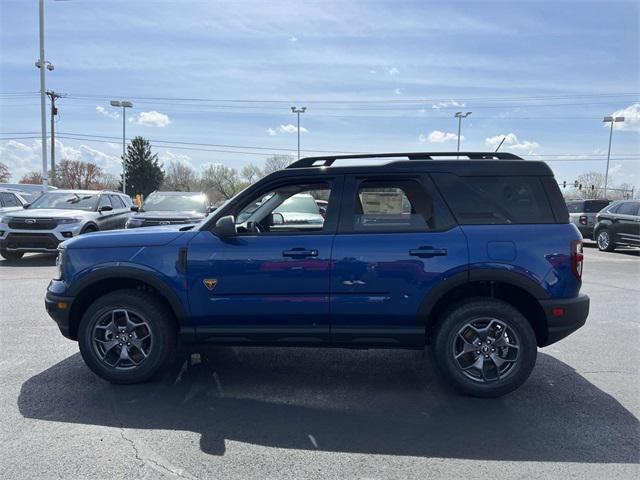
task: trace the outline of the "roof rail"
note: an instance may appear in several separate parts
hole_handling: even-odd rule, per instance
[[[300,168],[320,166],[330,166],[337,160],[388,158],[404,157],[409,160],[434,160],[434,157],[466,157],[466,159],[479,160],[490,160],[494,159],[503,160],[522,160],[522,158],[514,154],[503,152],[414,152],[410,153],[405,152],[401,153],[386,153],[364,154],[310,157],[303,158],[292,163],[286,168]]]

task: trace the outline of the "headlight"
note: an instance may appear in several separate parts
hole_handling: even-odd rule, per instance
[[[61,218],[56,221],[60,224],[68,224],[77,223],[81,221],[81,219],[77,218]]]
[[[140,227],[143,225],[144,221],[143,219],[134,218],[130,218],[125,224],[125,228],[131,228]]]
[[[65,249],[60,249],[59,248],[58,253],[56,260],[56,272],[54,278],[54,280],[62,280],[63,278],[63,266],[65,253]]]

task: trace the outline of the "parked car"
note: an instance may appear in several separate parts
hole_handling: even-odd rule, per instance
[[[0,216],[10,211],[21,210],[30,202],[27,197],[28,194],[26,194],[20,191],[8,188],[0,188]]]
[[[15,190],[21,192],[21,195],[30,203],[40,196],[43,192],[43,186],[40,184],[24,184],[20,183],[16,184],[6,183],[0,183],[0,188]],[[56,190],[58,189],[54,186],[48,185],[47,187],[47,191]]]
[[[123,228],[131,212],[132,201],[129,197],[119,192],[82,190],[55,190],[43,194],[26,208],[20,211],[12,211],[0,217],[0,255],[8,260],[18,260],[27,252],[43,252],[56,253],[59,243],[82,233]]]
[[[596,214],[611,203],[611,200],[599,199],[589,199],[587,200],[573,200],[567,201],[567,207],[569,212],[570,220],[577,227],[584,239],[593,239],[593,231],[596,221]]]
[[[198,192],[179,192],[159,191],[152,193],[146,198],[138,212],[132,215],[128,220],[126,224],[126,228],[131,228],[175,224],[193,224],[198,223],[204,219],[213,209],[209,204],[206,195]]]
[[[288,197],[276,208],[272,211],[273,219],[271,230],[287,229],[293,226],[302,229],[306,228],[316,229],[324,223],[324,217],[321,213],[321,208],[313,196],[308,193],[299,193]],[[241,230],[247,228],[246,223],[261,206],[268,201],[273,202],[271,199],[272,193],[246,206],[237,216],[237,222]]]
[[[620,246],[640,246],[640,201],[636,200],[624,200],[614,202],[596,215],[596,223],[594,229],[593,237],[597,244],[599,250],[611,252]]]
[[[268,345],[365,348],[423,348],[429,344],[439,373],[461,393],[494,398],[514,390],[528,378],[536,362],[537,348],[557,342],[586,323],[590,299],[580,293],[583,259],[581,234],[569,220],[568,210],[550,168],[541,161],[524,161],[511,153],[473,153],[451,153],[403,153],[302,159],[264,178],[224,204],[199,225],[175,225],[80,236],[59,245],[58,272],[47,288],[46,308],[64,336],[78,341],[83,360],[98,375],[116,384],[148,381],[170,361],[177,341],[234,345]],[[289,199],[298,195],[330,199],[323,223],[299,225],[282,223],[276,211]],[[249,208],[250,214],[240,221],[235,219]]]

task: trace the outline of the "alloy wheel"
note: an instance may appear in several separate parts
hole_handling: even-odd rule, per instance
[[[126,309],[114,309],[103,314],[96,322],[92,332],[92,341],[94,350],[101,361],[108,366],[117,370],[129,370],[140,366],[150,354],[152,346],[152,334],[149,324],[141,315]]]
[[[602,250],[606,250],[610,245],[610,238],[609,234],[606,230],[599,232],[597,239],[598,247]]]

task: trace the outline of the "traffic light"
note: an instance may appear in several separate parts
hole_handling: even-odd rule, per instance
[[[566,188],[567,182],[565,181],[563,181],[563,188]]]

